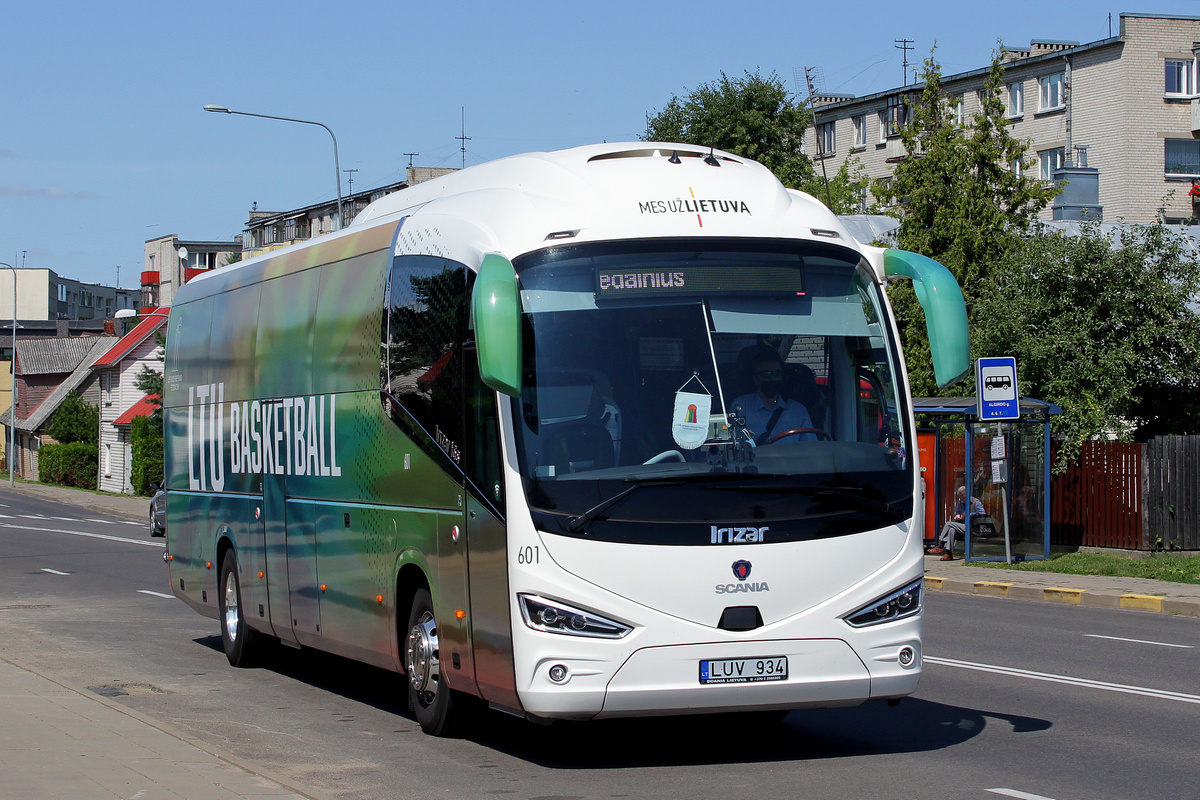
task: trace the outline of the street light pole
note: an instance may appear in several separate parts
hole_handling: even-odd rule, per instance
[[[10,432],[10,441],[8,449],[8,469],[10,476],[10,487],[15,485],[14,461],[17,403],[17,390],[15,370],[16,365],[17,339],[17,273],[16,268],[9,264],[0,261],[0,266],[8,268],[12,272],[13,278],[13,290],[12,309],[13,313],[12,332],[12,354],[10,364],[11,379]]]
[[[326,125],[320,122],[240,111],[232,110],[224,106],[213,104],[204,105],[204,110],[209,112],[242,115],[307,124],[317,125],[325,129],[330,135],[333,141],[335,156],[335,176],[337,188],[337,218],[336,229],[340,230],[342,226],[342,195],[340,177],[340,164],[336,137],[331,129]]]

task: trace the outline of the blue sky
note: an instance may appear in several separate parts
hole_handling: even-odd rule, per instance
[[[202,112],[208,102],[244,111],[321,121],[337,135],[342,170],[352,169],[356,190],[401,180],[411,152],[416,166],[460,166],[460,115],[465,113],[467,165],[519,152],[638,138],[648,114],[698,84],[747,71],[776,72],[794,91],[793,71],[818,67],[823,90],[867,94],[901,84],[901,56],[894,39],[916,40],[909,60],[921,61],[934,44],[946,74],[985,66],[997,41],[1025,47],[1032,38],[1095,41],[1118,31],[1121,10],[1084,2],[1067,8],[1029,0],[982,4],[933,0],[918,2],[626,2],[592,3],[344,0],[340,2],[58,2],[46,0],[5,7],[0,62],[0,261],[52,269],[66,277],[112,285],[137,286],[145,240],[173,233],[187,240],[231,239],[240,232],[250,209],[286,210],[335,197],[332,141],[320,127]],[[1200,15],[1200,0],[1158,0],[1152,13]]]

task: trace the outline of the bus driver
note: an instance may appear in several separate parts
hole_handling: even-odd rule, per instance
[[[744,419],[746,428],[753,436],[756,445],[760,446],[771,443],[772,437],[792,429],[812,429],[813,425],[808,410],[800,401],[783,396],[783,372],[782,361],[777,352],[768,347],[764,347],[753,355],[751,377],[757,390],[738,397],[734,402],[734,412]],[[796,435],[800,441],[817,441],[816,433],[807,432]]]

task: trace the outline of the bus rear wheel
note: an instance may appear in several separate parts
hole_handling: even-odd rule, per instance
[[[250,629],[246,622],[238,575],[236,554],[231,550],[226,554],[221,563],[218,603],[223,648],[229,662],[233,667],[244,667],[251,666],[259,648],[256,633]]]
[[[429,591],[423,587],[415,593],[409,616],[405,646],[405,668],[407,676],[408,703],[423,731],[433,736],[447,736],[453,732],[457,719],[453,694],[443,682],[437,624]]]

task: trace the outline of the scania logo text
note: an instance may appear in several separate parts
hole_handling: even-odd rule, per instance
[[[765,541],[765,536],[770,526],[756,527],[749,526],[739,527],[723,527],[711,526],[710,533],[711,544],[734,543],[760,543]]]
[[[770,590],[767,582],[746,582],[752,570],[752,564],[746,560],[737,560],[732,565],[733,574],[741,583],[717,584],[714,591],[718,594],[752,592],[765,592]]]

